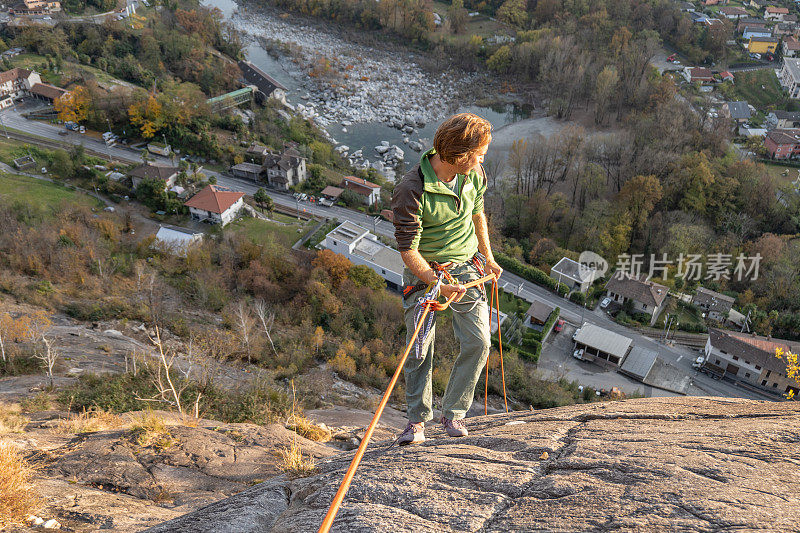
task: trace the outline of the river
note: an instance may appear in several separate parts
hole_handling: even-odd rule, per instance
[[[522,112],[511,105],[494,108],[448,102],[439,105],[436,101],[437,95],[446,95],[451,88],[443,83],[441,79],[419,70],[420,84],[426,86],[412,89],[430,95],[434,101],[427,104],[430,111],[432,102],[434,110],[428,114],[424,127],[417,126],[411,135],[405,135],[402,131],[386,124],[385,120],[346,120],[327,109],[316,109],[321,119],[317,123],[331,122],[323,126],[339,145],[346,145],[352,153],[362,148],[365,158],[375,160],[381,159],[372,149],[383,140],[404,149],[406,161],[413,161],[417,155],[408,147],[408,142],[419,141],[425,149],[430,148],[435,130],[448,111],[463,112],[473,112],[489,120],[496,129],[526,118]],[[226,21],[231,23],[243,34],[247,59],[287,87],[287,102],[294,106],[308,104],[309,92],[317,99],[317,103],[327,104],[324,97],[309,90],[309,77],[307,71],[288,56],[272,57],[259,42],[257,37],[267,35],[271,38],[297,46],[309,48],[308,41],[301,41],[311,29],[299,22],[296,31],[287,31],[287,26],[293,24],[293,17],[284,18],[273,15],[267,10],[256,13],[238,5],[234,0],[205,0],[204,5],[220,8]],[[372,58],[381,57],[382,51],[343,42],[334,32],[321,33],[320,26],[315,26],[315,45],[321,39],[334,44],[354,48],[356,53]],[[402,63],[409,60],[395,56],[385,61],[396,61],[399,66],[388,71],[397,78],[387,80],[390,88],[402,83],[402,76],[406,76],[410,65],[417,67],[414,63]],[[366,111],[365,116],[380,116],[382,112],[373,95],[367,95],[359,105]],[[358,102],[358,80],[353,80],[354,93]]]

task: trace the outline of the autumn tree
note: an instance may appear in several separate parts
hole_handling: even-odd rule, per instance
[[[649,215],[662,197],[662,185],[654,175],[644,176],[639,175],[634,177],[625,184],[617,195],[617,203],[629,214],[632,227],[631,236],[631,245],[634,237],[644,230]]]
[[[347,277],[350,270],[353,265],[346,257],[330,250],[325,249],[318,252],[317,255],[312,262],[313,266],[323,269],[330,277],[332,286],[335,288],[339,286],[342,281]]]
[[[468,16],[467,10],[465,9],[463,0],[452,0],[451,6],[448,9],[447,14],[447,18],[449,22],[451,31],[455,34],[463,33],[466,27]]]
[[[150,94],[145,98],[131,105],[128,109],[128,113],[131,124],[139,127],[142,137],[146,139],[153,138],[166,124],[162,106],[154,94]]]
[[[90,106],[89,94],[85,86],[80,85],[58,98],[54,102],[54,108],[58,115],[59,120],[66,122],[81,122],[85,121],[88,115]]]

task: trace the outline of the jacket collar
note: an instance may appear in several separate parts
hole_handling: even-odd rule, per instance
[[[432,167],[429,158],[437,152],[433,148],[422,154],[420,162],[420,169],[422,174],[424,185],[424,191],[429,192],[450,195],[460,199],[456,191],[452,190],[439,179]],[[462,179],[462,186],[459,188],[457,183],[456,190],[463,189],[463,182],[464,176],[457,174],[455,178],[457,180]]]

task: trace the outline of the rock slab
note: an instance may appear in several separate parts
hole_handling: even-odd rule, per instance
[[[470,437],[450,440],[434,425],[425,430],[429,440],[421,446],[387,449],[388,443],[374,443],[367,452],[332,529],[339,532],[584,531],[796,531],[800,501],[800,404],[793,402],[774,403],[739,399],[683,397],[641,399],[472,418],[468,422]],[[317,476],[292,480],[281,476],[196,511],[148,529],[148,533],[185,532],[316,532],[353,455],[345,452],[323,463]]]

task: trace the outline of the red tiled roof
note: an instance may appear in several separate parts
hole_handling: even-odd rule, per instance
[[[800,42],[793,36],[788,36],[784,38],[784,45],[787,50],[796,50],[794,51],[800,50]]]
[[[782,7],[773,7],[771,6],[766,8],[766,13],[783,14],[789,14],[789,12],[788,8]]]
[[[800,132],[797,130],[784,130],[776,129],[771,131],[767,134],[767,138],[778,145],[795,145],[800,144]]]
[[[30,92],[36,94],[43,96],[52,100],[56,100],[68,92],[67,90],[48,84],[42,83],[37,83],[32,86]]]
[[[198,209],[219,214],[223,213],[244,196],[244,192],[239,192],[215,185],[208,185],[189,200],[184,205]]]
[[[21,68],[14,68],[7,71],[0,72],[0,83],[4,83],[21,78],[28,78],[33,71]]]
[[[355,184],[367,187],[374,189],[380,189],[380,186],[367,180],[353,176],[344,177],[344,181],[348,181]]]

